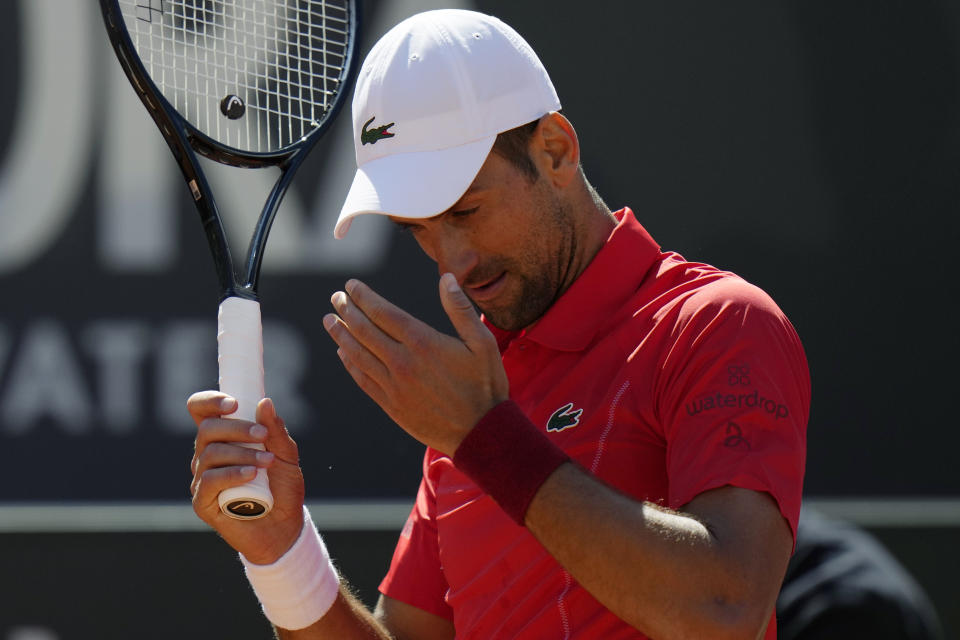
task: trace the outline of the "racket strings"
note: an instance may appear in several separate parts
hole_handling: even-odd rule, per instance
[[[344,75],[350,27],[347,0],[120,0],[124,20],[142,63],[164,96],[189,123],[216,141],[245,152],[276,152],[294,144],[323,123]]]

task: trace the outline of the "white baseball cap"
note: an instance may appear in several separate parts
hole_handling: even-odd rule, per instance
[[[465,193],[489,154],[497,135],[560,109],[559,99],[545,68],[531,47],[511,27],[494,17],[471,11],[447,9],[418,13],[395,26],[376,43],[364,61],[358,77],[352,108],[357,171],[333,232],[336,238],[344,237],[354,216],[369,213],[411,218],[429,218],[447,210]]]

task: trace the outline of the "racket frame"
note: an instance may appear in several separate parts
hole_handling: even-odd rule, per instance
[[[100,7],[112,47],[128,79],[161,133],[178,165],[190,192],[201,221],[215,268],[219,287],[219,315],[218,344],[224,332],[224,317],[235,318],[237,307],[245,309],[241,315],[255,317],[255,337],[244,354],[254,371],[249,376],[255,383],[259,375],[259,396],[263,398],[262,338],[260,338],[259,279],[267,239],[281,202],[294,176],[312,148],[333,123],[350,93],[349,87],[355,76],[359,57],[356,53],[361,16],[359,0],[347,0],[348,33],[343,54],[344,62],[336,94],[318,126],[293,144],[273,152],[247,152],[222,144],[205,134],[182,117],[152,80],[136,51],[117,0],[100,0]],[[200,156],[238,168],[256,168],[277,167],[280,173],[264,203],[252,234],[241,274],[237,271],[213,192],[200,165]],[[225,515],[239,519],[253,519],[266,516],[273,504],[265,470],[259,469],[256,479],[245,485],[224,491],[219,498],[221,509]],[[235,415],[243,414],[242,419],[254,420],[253,410],[241,406]],[[229,505],[250,505],[250,509],[233,511]],[[226,375],[221,361],[221,389]],[[225,355],[221,343],[220,358]]]
[[[294,176],[312,148],[332,124],[349,96],[348,88],[355,76],[358,59],[356,53],[361,1],[345,0],[351,17],[344,55],[345,62],[337,93],[319,126],[295,143],[276,152],[248,152],[239,150],[216,141],[185,120],[163,95],[151,78],[136,52],[117,0],[99,0],[111,44],[129,81],[165,139],[185,179],[200,217],[215,265],[220,289],[220,301],[230,296],[258,300],[259,279],[266,242],[280,204]],[[266,200],[251,237],[242,274],[237,272],[218,208],[209,184],[200,166],[198,154],[219,163],[241,168],[279,167],[281,173]]]

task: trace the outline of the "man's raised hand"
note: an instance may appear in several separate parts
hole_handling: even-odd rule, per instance
[[[418,440],[450,456],[468,432],[490,409],[508,398],[509,388],[494,337],[484,325],[451,274],[444,274],[440,281],[441,302],[459,337],[452,337],[439,332],[384,299],[363,283],[353,280],[347,282],[346,292],[338,291],[331,298],[336,313],[324,317],[324,326],[338,345],[338,354],[353,379],[396,423]]]

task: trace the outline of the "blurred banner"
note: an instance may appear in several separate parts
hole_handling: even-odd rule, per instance
[[[216,387],[216,291],[212,265],[192,202],[166,145],[121,72],[93,4],[40,0],[20,3],[0,28],[5,91],[0,106],[0,286],[5,302],[0,309],[0,444],[15,466],[8,468],[9,478],[32,476],[31,482],[4,484],[0,501],[131,500],[184,499],[189,481],[187,470],[195,428],[184,408],[190,392]],[[422,448],[391,425],[344,373],[319,319],[330,309],[329,296],[350,277],[365,278],[421,315],[436,315],[434,271],[410,241],[398,247],[394,230],[378,218],[360,219],[347,240],[335,241],[331,231],[355,169],[349,113],[345,111],[297,177],[280,210],[266,252],[262,281],[267,389],[311,459],[311,491],[328,496],[410,495],[416,489]],[[276,176],[273,170],[240,170],[209,164],[208,171],[237,254],[245,250],[256,217]],[[408,13],[437,3],[387,4],[368,13],[367,33],[385,30]]]
[[[769,291],[796,325],[811,360],[813,396],[807,490],[815,495],[959,494],[953,456],[960,442],[954,410],[959,304],[948,276],[958,242],[960,94],[957,2],[878,2],[867,12],[848,2],[627,3],[589,14],[574,2],[551,3],[549,21],[537,4],[488,0],[472,5],[505,18],[532,42],[547,66],[582,141],[584,170],[613,208],[629,205],[664,247],[739,273]],[[183,407],[189,393],[216,385],[215,338],[216,287],[210,258],[187,191],[165,146],[119,69],[93,5],[53,0],[12,2],[0,32],[0,201],[0,442],[7,457],[6,477],[31,481],[2,483],[0,500],[179,500],[185,496],[194,428]],[[437,300],[435,267],[379,217],[361,217],[343,242],[332,239],[333,224],[353,172],[350,118],[345,112],[299,173],[283,205],[267,247],[262,284],[268,389],[302,445],[312,496],[406,496],[415,491],[422,448],[395,428],[343,372],[320,322],[333,292],[349,277],[362,277],[392,299],[439,328],[448,327]],[[213,167],[209,170],[236,245],[242,249],[273,177],[269,172]],[[408,13],[453,2],[367,2],[364,48]]]

